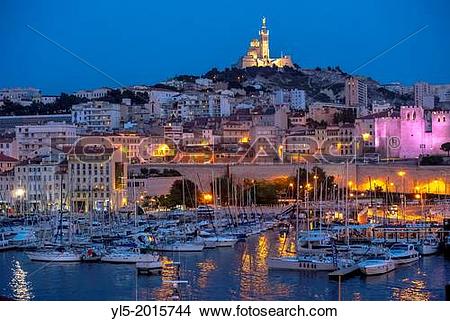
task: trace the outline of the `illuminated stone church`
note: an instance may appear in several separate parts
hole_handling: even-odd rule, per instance
[[[276,66],[280,68],[285,66],[294,67],[290,56],[285,55],[281,57],[277,58],[270,58],[269,49],[269,31],[266,26],[266,19],[264,16],[262,19],[262,26],[259,32],[259,39],[253,39],[250,43],[250,45],[246,55],[241,58],[238,64],[239,68],[255,67],[259,67]]]

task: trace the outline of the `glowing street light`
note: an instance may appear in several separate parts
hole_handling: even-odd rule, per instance
[[[401,172],[400,170],[397,174],[401,177],[404,177],[406,174],[406,172],[401,170]]]
[[[17,188],[13,193],[15,197],[20,198],[24,196],[25,192],[26,191],[22,188]]]
[[[210,203],[212,201],[212,197],[213,198],[211,193],[204,193],[202,196],[204,201],[207,203]]]

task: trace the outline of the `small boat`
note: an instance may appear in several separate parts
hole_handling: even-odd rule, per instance
[[[361,272],[366,275],[378,275],[388,273],[396,268],[396,263],[393,261],[388,253],[382,255],[376,255],[370,256],[365,260],[359,263],[359,267]]]
[[[27,256],[33,261],[50,262],[80,262],[81,258],[80,254],[74,252],[69,250],[51,250],[49,251],[44,251],[26,252]]]
[[[416,247],[418,252],[422,255],[431,255],[437,253],[439,250],[439,241],[436,237],[432,235],[428,235],[427,237],[420,241]]]
[[[396,244],[395,244],[391,247],[389,253],[390,251],[391,259],[397,264],[405,264],[414,262],[419,260],[420,256],[418,252],[415,250],[414,245],[405,243],[398,243]]]
[[[150,275],[157,274],[161,274],[163,266],[161,261],[151,261],[147,262],[145,261],[141,261],[143,262],[138,262],[136,263],[136,267],[138,274],[145,274]]]
[[[81,256],[81,260],[84,262],[98,262],[101,260],[101,256],[95,249],[91,248],[88,248]]]
[[[101,262],[112,263],[125,263],[134,264],[138,262],[153,262],[159,260],[159,256],[151,254],[142,254],[139,249],[117,249],[101,257]]]

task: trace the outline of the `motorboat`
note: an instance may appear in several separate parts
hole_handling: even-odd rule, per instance
[[[270,257],[267,261],[269,269],[296,270],[326,271],[333,271],[339,268],[347,267],[353,265],[355,262],[349,259],[339,259],[335,260],[330,256],[293,256],[291,257]]]
[[[37,251],[31,252],[26,252],[27,256],[33,261],[50,262],[81,262],[81,255],[73,251],[69,250],[62,250]]]
[[[428,235],[428,236],[419,242],[416,247],[417,251],[422,255],[431,255],[437,253],[439,250],[439,241],[436,237],[432,235]]]
[[[378,275],[388,273],[396,268],[396,264],[391,258],[390,253],[386,253],[382,255],[375,254],[369,257],[363,261],[359,263],[359,267],[361,272],[366,275]]]
[[[395,244],[391,247],[389,253],[390,251],[391,259],[397,264],[402,264],[411,263],[417,261],[420,257],[419,252],[416,251],[413,244],[403,243],[398,243],[396,244]]]
[[[37,247],[38,239],[35,234],[35,233],[32,229],[28,228],[26,228],[15,231],[14,236],[10,239],[9,240],[9,244],[18,248],[33,248]]]
[[[116,249],[105,255],[101,257],[101,262],[112,263],[124,263],[135,264],[138,262],[153,262],[159,260],[159,256],[151,254],[142,254],[139,249],[135,248],[133,249]]]

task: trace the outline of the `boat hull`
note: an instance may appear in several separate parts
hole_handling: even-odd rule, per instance
[[[402,264],[406,264],[415,262],[419,260],[420,256],[418,253],[417,254],[413,254],[406,256],[397,256],[399,257],[392,256],[392,261],[394,261],[396,265]]]
[[[82,260],[81,259],[80,255],[74,254],[69,254],[47,253],[45,254],[28,252],[27,254],[30,259],[30,260],[34,261],[49,262],[79,262]]]
[[[288,270],[294,270],[298,271],[302,270],[317,271],[332,271],[336,270],[336,266],[331,262],[320,262],[299,260],[295,258],[270,258],[267,260],[269,269]]]
[[[144,254],[142,255],[108,255],[104,256],[101,258],[101,262],[107,263],[128,264],[135,264],[139,262],[156,262],[158,258],[160,257],[152,255]]]
[[[385,262],[374,264],[369,264],[365,265],[365,264],[360,265],[360,270],[363,274],[368,275],[379,275],[387,273],[395,269],[396,268],[396,264],[394,262],[390,261],[385,261]]]
[[[201,252],[205,247],[202,243],[198,245],[157,245],[152,247],[151,249],[155,251],[164,252]]]
[[[431,255],[436,254],[439,250],[439,246],[437,245],[420,245],[417,250],[422,255]]]

